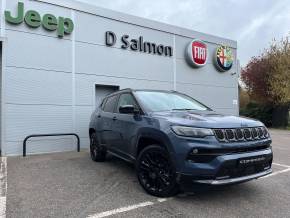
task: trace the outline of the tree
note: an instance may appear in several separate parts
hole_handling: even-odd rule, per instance
[[[246,90],[244,90],[239,84],[239,96],[240,108],[246,108],[246,107],[249,103],[250,102],[250,98]]]
[[[271,76],[269,83],[270,89],[270,94],[272,98],[272,102],[275,107],[273,111],[273,117],[272,121],[274,126],[284,126],[284,127],[288,125],[289,112],[290,100],[290,48],[289,37],[285,38],[287,39],[283,39],[279,42],[274,42],[270,48],[267,52],[268,57],[269,61]]]
[[[252,58],[245,68],[243,68],[241,74],[241,78],[245,85],[246,85],[246,89],[248,93],[252,100],[262,103],[267,103],[271,97],[270,94],[269,85],[268,80],[269,82],[269,62],[266,57],[263,55],[261,56]]]
[[[274,127],[284,127],[288,125],[289,110],[290,104],[290,49],[289,36],[279,41],[273,41],[270,48],[266,49],[262,55],[258,57],[253,57],[244,69],[242,70],[241,77],[251,98],[257,102],[263,105],[273,105],[272,123]]]
[[[270,78],[269,82],[270,90],[270,94],[272,102],[276,105],[282,105],[289,104],[290,100],[290,47],[289,38],[287,37],[284,41],[283,39],[279,42],[274,42],[270,48],[266,53],[268,57],[269,65]]]

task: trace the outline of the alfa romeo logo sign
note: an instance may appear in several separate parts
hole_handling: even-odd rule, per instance
[[[217,66],[217,69],[223,72],[230,70],[233,64],[233,56],[232,49],[227,46],[221,46],[223,45],[219,46],[218,46],[214,57],[216,66]]]
[[[195,67],[200,67],[205,65],[207,61],[207,54],[208,56],[207,46],[203,41],[196,39],[192,41],[188,44],[186,57],[187,55],[187,60],[189,63],[190,64]]]

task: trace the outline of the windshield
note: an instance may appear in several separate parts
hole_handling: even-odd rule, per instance
[[[148,110],[153,112],[160,111],[181,110],[200,110],[204,111],[206,110],[210,110],[209,108],[195,100],[185,95],[178,93],[173,92],[143,91],[136,91],[135,93],[137,97],[144,107]]]

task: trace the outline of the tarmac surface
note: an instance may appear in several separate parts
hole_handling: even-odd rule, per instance
[[[267,177],[241,184],[198,193],[192,193],[180,194],[171,198],[160,199],[146,194],[138,183],[133,166],[115,157],[109,157],[105,163],[96,163],[91,160],[88,151],[60,153],[22,157],[9,157],[1,161],[1,171],[5,171],[2,178],[7,174],[7,189],[0,198],[2,204],[6,203],[6,216],[15,218],[36,217],[89,217],[93,218],[110,217],[142,218],[149,217],[178,217],[182,218],[189,217],[290,217],[290,131],[271,130],[274,154],[273,173]],[[7,160],[7,173],[4,166],[3,162]]]

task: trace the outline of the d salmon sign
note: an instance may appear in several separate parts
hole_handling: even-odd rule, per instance
[[[233,64],[233,55],[232,50],[230,47],[221,45],[217,47],[216,52],[214,58],[215,63],[218,70],[222,72],[224,72],[230,70]]]
[[[194,67],[201,67],[205,65],[207,61],[207,54],[208,56],[207,45],[203,41],[196,39],[190,42],[187,48],[186,54],[188,63]]]

